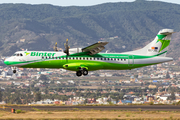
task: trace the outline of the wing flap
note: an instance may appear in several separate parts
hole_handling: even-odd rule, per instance
[[[105,49],[104,45],[105,46],[108,42],[102,42],[100,41],[94,44],[89,46],[82,49],[82,52],[87,52],[90,54],[88,55],[93,55],[98,53]]]

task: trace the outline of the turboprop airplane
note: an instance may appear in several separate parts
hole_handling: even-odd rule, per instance
[[[76,71],[76,76],[88,75],[88,71],[93,71],[102,69],[107,70],[121,70],[132,69],[145,66],[157,64],[165,62],[171,61],[174,59],[169,57],[165,57],[167,52],[167,50],[171,40],[171,37],[174,32],[172,29],[162,29],[157,35],[154,40],[143,48],[138,50],[128,52],[118,53],[99,53],[105,48],[104,46],[109,42],[98,42],[94,44],[84,48],[70,48],[68,45],[68,40],[66,41],[65,48],[64,52],[58,52],[56,43],[55,52],[49,51],[21,51],[15,52],[15,54],[9,58],[4,61],[5,64],[14,67],[14,68],[13,72],[16,73],[16,67],[27,68],[54,68],[58,69],[61,68],[73,71]]]

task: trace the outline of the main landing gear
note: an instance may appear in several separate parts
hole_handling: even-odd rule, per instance
[[[88,75],[88,70],[85,68],[80,68],[79,71],[76,72],[76,75],[79,77],[83,75],[85,76]]]

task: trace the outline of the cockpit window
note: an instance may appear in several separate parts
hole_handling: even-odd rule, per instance
[[[21,53],[17,53],[13,54],[13,56],[23,56],[23,54]]]

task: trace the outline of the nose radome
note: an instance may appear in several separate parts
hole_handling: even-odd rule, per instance
[[[5,60],[4,63],[7,65],[9,65],[9,61]]]

